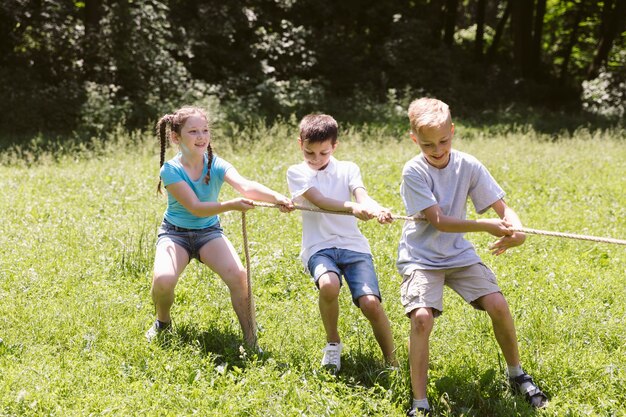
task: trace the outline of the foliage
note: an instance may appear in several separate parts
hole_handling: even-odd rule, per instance
[[[209,97],[222,103],[227,119],[240,124],[256,116],[271,121],[322,110],[354,122],[371,119],[367,109],[386,103],[390,93],[405,101],[404,91],[434,95],[462,109],[493,110],[513,105],[579,110],[585,80],[584,102],[598,96],[597,89],[611,80],[607,92],[624,82],[624,73],[612,69],[626,47],[625,19],[616,17],[625,0],[594,2],[548,0],[542,24],[522,25],[523,35],[533,37],[537,50],[518,44],[518,13],[507,14],[512,0],[484,2],[484,50],[477,51],[477,2],[344,0],[280,0],[269,2],[256,0],[210,1],[105,0],[69,1],[4,0],[0,5],[0,132],[18,138],[42,134],[76,138],[106,137],[106,132],[121,123],[129,129],[144,128],[160,116],[182,105],[198,103]],[[595,113],[619,116],[618,97],[602,102],[612,108]],[[541,1],[530,1],[529,6],[537,13]],[[586,80],[598,71],[603,74],[597,81]],[[449,4],[459,4],[457,9],[449,11]],[[583,107],[595,111],[595,104]]]
[[[89,21],[84,17],[86,4],[82,2],[31,2],[30,7],[22,7],[17,4],[3,4],[2,17],[10,30],[9,36],[14,48],[1,58],[4,62],[0,74],[0,92],[5,99],[0,100],[0,124],[6,132],[18,135],[35,129],[50,132],[65,132],[79,128],[83,136],[103,135],[105,131],[122,122],[129,128],[143,127],[157,115],[173,108],[181,102],[192,102],[211,94],[211,89],[202,81],[193,79],[182,63],[174,58],[170,51],[171,27],[167,7],[162,1],[138,0],[131,2],[103,2],[96,18]]]
[[[345,345],[342,371],[336,378],[318,369],[325,337],[317,308],[317,293],[298,260],[301,227],[299,213],[284,215],[275,210],[258,208],[248,213],[248,233],[261,344],[267,354],[262,357],[240,350],[241,334],[224,284],[212,273],[195,261],[188,266],[177,288],[173,313],[177,333],[168,343],[147,344],[143,336],[155,315],[149,293],[156,230],[166,202],[154,194],[158,169],[158,146],[150,134],[129,135],[120,130],[97,147],[79,148],[68,154],[39,151],[37,163],[26,163],[28,148],[0,154],[0,287],[0,415],[72,415],[343,416],[403,416],[410,399],[406,341],[409,325],[398,300],[400,279],[394,267],[400,224],[382,226],[370,221],[359,224],[371,244],[401,366],[397,371],[386,369],[366,319],[353,306],[345,288],[341,292],[339,328]],[[626,396],[624,249],[619,246],[529,235],[524,245],[499,258],[490,257],[486,248],[492,240],[487,234],[468,234],[482,257],[495,271],[515,317],[523,364],[552,399],[548,408],[536,413],[519,397],[511,395],[504,384],[504,362],[498,351],[488,319],[446,289],[444,314],[437,320],[432,342],[428,396],[440,416],[532,416],[625,415]],[[525,124],[476,127],[457,119],[455,146],[480,158],[507,192],[507,200],[528,227],[619,238],[626,236],[626,203],[621,173],[626,170],[626,133],[622,130],[587,130],[547,135]],[[244,127],[224,121],[215,125],[215,151],[235,165],[242,174],[286,193],[285,169],[301,159],[294,138],[297,120],[268,125],[256,124]],[[395,213],[403,214],[398,189],[402,164],[416,152],[414,144],[393,126],[343,126],[336,156],[360,164],[369,193]],[[220,216],[228,237],[241,252],[241,218],[237,212]],[[236,195],[225,185],[222,199]]]
[[[3,31],[2,52],[0,56],[0,127],[13,133],[19,133],[25,130],[33,134],[32,127],[49,132],[59,132],[63,127],[75,125],[80,117],[79,108],[84,96],[79,64],[75,53],[79,48],[81,35],[80,22],[74,12],[72,3],[65,2],[25,2],[8,0],[3,2],[0,11],[0,25]]]
[[[614,117],[623,118],[626,113],[626,51],[622,51],[619,55],[615,63],[600,73],[597,78],[583,82],[582,86],[583,90],[582,95],[583,107],[590,112],[610,117]]]

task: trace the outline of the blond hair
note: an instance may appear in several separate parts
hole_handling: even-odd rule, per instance
[[[416,135],[418,135],[423,127],[439,127],[447,123],[451,123],[451,113],[447,104],[437,99],[431,98],[421,98],[413,101],[410,105],[408,111],[408,115],[412,131]]]

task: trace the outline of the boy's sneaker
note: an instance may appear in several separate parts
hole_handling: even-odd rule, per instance
[[[172,332],[172,328],[171,324],[164,325],[157,320],[155,321],[148,331],[146,331],[145,336],[149,343],[157,337],[164,332],[170,333]]]
[[[525,373],[513,378],[509,377],[509,383],[513,390],[518,393],[524,395],[525,399],[535,408],[542,408],[546,406],[548,402],[547,396],[535,385],[531,376]]]
[[[419,408],[414,408],[410,409],[407,413],[407,417],[427,417],[431,416],[431,409],[421,408],[417,407]]]
[[[336,373],[340,370],[341,366],[341,359],[340,357],[343,346],[343,344],[339,342],[340,343],[327,343],[326,347],[323,349],[324,355],[321,362],[322,366],[328,368],[331,372]]]

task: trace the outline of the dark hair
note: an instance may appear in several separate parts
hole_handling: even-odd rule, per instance
[[[168,143],[167,139],[169,138],[172,131],[179,135],[181,134],[181,130],[188,118],[193,115],[199,115],[209,122],[208,117],[202,109],[195,107],[183,107],[172,114],[166,114],[157,122],[156,127],[157,135],[160,141],[160,167],[164,166],[165,158],[165,154]],[[213,155],[211,144],[209,143],[207,151],[208,166],[207,173],[204,179],[204,183],[208,184],[210,180],[210,172],[212,163]],[[163,180],[159,177],[159,182],[157,188],[157,194],[162,193],[161,185]]]
[[[324,114],[310,114],[305,116],[304,116],[299,125],[300,131],[300,139],[303,141],[308,141],[313,143],[318,142],[323,142],[330,139],[332,144],[336,143],[338,135],[338,125],[336,121],[332,116]]]

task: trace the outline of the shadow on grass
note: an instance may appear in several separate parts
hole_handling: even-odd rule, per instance
[[[349,355],[343,355],[341,365],[341,370],[338,375],[341,379],[345,379],[357,384],[368,388],[376,385],[380,385],[386,389],[389,389],[391,385],[391,380],[399,374],[401,370],[395,370],[385,365],[379,358],[360,352],[354,352]]]
[[[476,379],[469,379],[467,374],[460,373],[441,377],[434,381],[437,396],[432,403],[436,411],[434,415],[449,416],[487,417],[514,416],[536,416],[539,412],[530,406],[521,395],[514,395],[510,393],[508,386],[503,375],[495,370],[488,370]],[[430,392],[430,398],[434,397]]]
[[[410,406],[409,401],[412,397],[408,363],[395,368],[385,365],[379,356],[357,351],[343,357],[341,370],[338,376],[339,380],[350,385],[358,385],[369,389],[375,387],[390,394],[392,403],[401,404],[407,408]]]
[[[174,349],[178,346],[191,346],[199,350],[203,355],[216,357],[221,361],[243,368],[247,362],[251,357],[261,358],[262,359],[268,357],[268,353],[259,354],[243,348],[243,341],[240,334],[214,326],[208,329],[200,329],[197,325],[185,323],[177,326],[169,341],[164,340],[162,344],[165,348]]]

